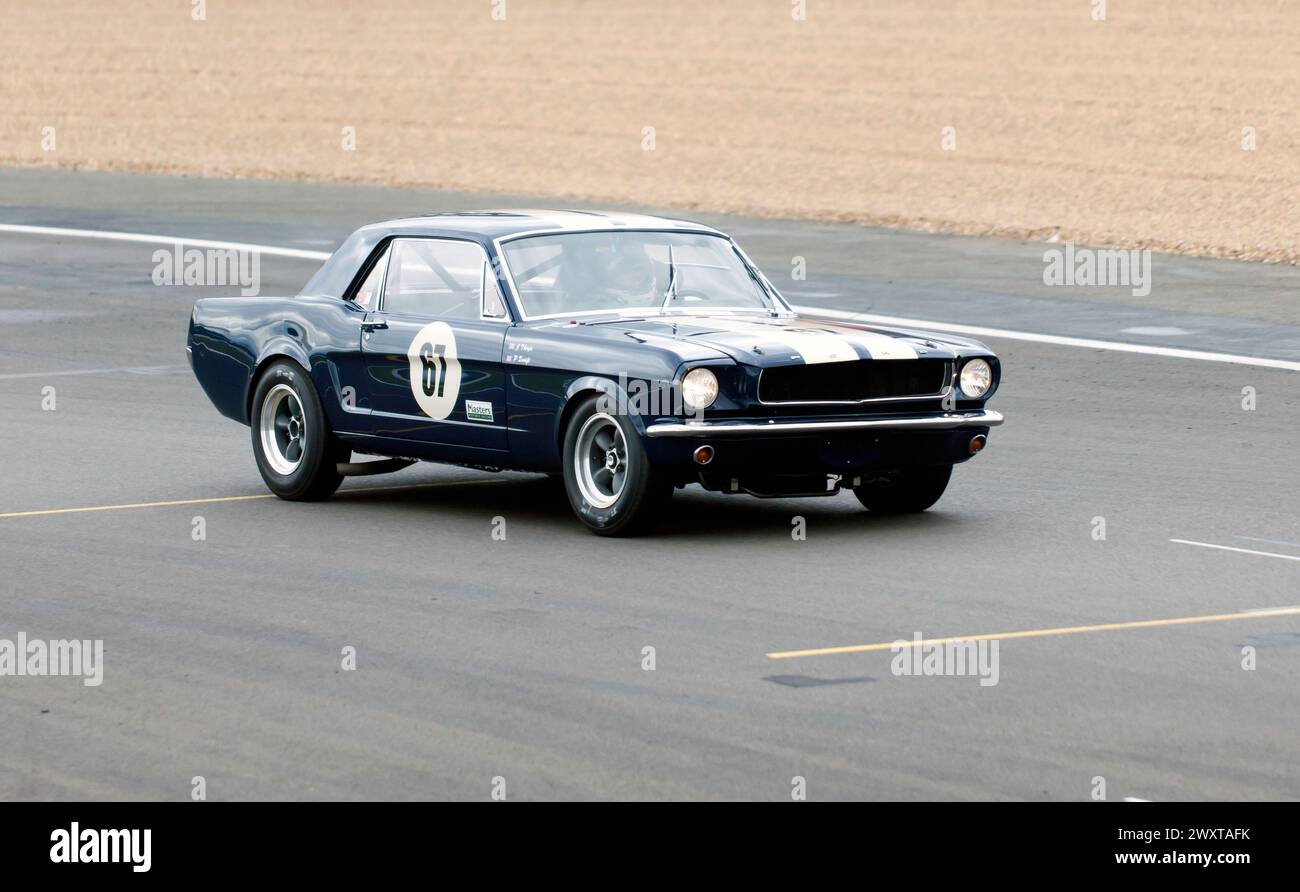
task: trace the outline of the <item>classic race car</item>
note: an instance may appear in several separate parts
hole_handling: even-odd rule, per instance
[[[193,309],[187,347],[195,376],[220,413],[250,426],[256,463],[270,491],[288,500],[325,499],[347,475],[387,472],[423,459],[485,469],[543,472],[562,479],[573,511],[595,533],[622,534],[644,528],[676,489],[695,482],[712,491],[773,497],[833,495],[847,485],[871,512],[924,511],[942,495],[954,465],[977,455],[1002,416],[984,407],[1001,377],[998,360],[982,343],[957,337],[797,315],[731,238],[705,225],[654,217],[569,211],[486,211],[442,214],[371,224],[353,233],[294,298],[202,298]],[[353,452],[384,458],[353,463]]]

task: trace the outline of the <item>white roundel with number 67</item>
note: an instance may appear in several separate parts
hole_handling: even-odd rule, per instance
[[[425,414],[434,419],[445,419],[451,414],[457,402],[461,377],[461,367],[458,360],[455,336],[450,326],[443,322],[435,322],[423,327],[412,341],[408,350],[411,389],[417,403]]]

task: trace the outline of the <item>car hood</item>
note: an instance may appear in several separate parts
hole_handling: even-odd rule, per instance
[[[585,321],[581,327],[590,331],[599,328],[602,334],[617,334],[666,346],[665,341],[682,345],[687,343],[717,351],[743,364],[764,367],[784,365],[853,361],[862,359],[889,360],[928,358],[950,358],[960,353],[989,352],[978,342],[925,332],[871,326],[860,323],[803,316],[770,317],[740,314],[697,315],[665,314],[661,316],[628,318],[612,317]]]

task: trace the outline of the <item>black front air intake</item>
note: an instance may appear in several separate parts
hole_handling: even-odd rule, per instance
[[[951,381],[951,362],[944,359],[914,359],[910,360],[866,360],[789,366],[762,370],[759,381],[759,400],[764,403],[852,402],[940,396]]]

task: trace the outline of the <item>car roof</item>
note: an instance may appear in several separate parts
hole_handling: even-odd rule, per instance
[[[680,229],[709,232],[718,231],[701,224],[684,220],[644,214],[581,210],[519,209],[482,210],[436,213],[375,223],[366,228],[382,229],[394,233],[399,230],[420,235],[439,233],[494,239],[529,233],[595,230],[639,229]]]
[[[359,228],[338,248],[305,286],[300,295],[341,297],[355,279],[361,266],[380,242],[395,236],[444,237],[478,242],[491,254],[494,240],[522,235],[584,231],[607,231],[647,229],[688,231],[721,235],[716,229],[694,222],[658,216],[629,213],[576,210],[501,209],[434,213],[373,223]]]

